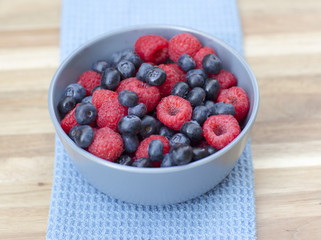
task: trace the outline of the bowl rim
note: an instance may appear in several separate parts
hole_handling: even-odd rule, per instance
[[[56,133],[72,148],[77,151],[86,158],[98,164],[121,171],[133,173],[154,174],[158,174],[178,172],[184,171],[207,164],[212,161],[219,158],[234,147],[251,129],[257,115],[259,106],[259,90],[257,81],[255,75],[246,61],[233,47],[216,37],[204,32],[192,28],[175,25],[153,24],[148,24],[146,25],[140,25],[127,27],[113,31],[103,33],[84,43],[70,53],[59,65],[50,83],[48,94],[48,104],[49,114],[55,128]],[[246,124],[237,137],[230,143],[222,149],[213,154],[202,159],[185,165],[162,168],[139,168],[130,166],[122,165],[102,159],[77,146],[63,130],[55,114],[53,100],[54,85],[58,77],[68,63],[77,56],[79,52],[102,40],[111,36],[124,33],[128,31],[139,30],[147,30],[150,29],[168,29],[198,34],[217,42],[233,54],[243,66],[250,76],[250,80],[254,91],[253,111]]]

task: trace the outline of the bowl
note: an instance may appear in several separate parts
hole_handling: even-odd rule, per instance
[[[48,105],[50,116],[56,131],[66,151],[79,171],[89,183],[100,191],[112,197],[126,202],[145,205],[159,205],[183,202],[196,197],[210,190],[222,181],[231,171],[237,162],[247,142],[258,111],[259,101],[259,92],[256,79],[247,62],[231,47],[222,41],[208,34],[195,30],[177,26],[149,25],[128,28],[102,35],[80,47],[62,62],[55,74],[50,85],[48,96]],[[166,168],[139,168],[121,165],[101,159],[78,147],[63,130],[60,125],[60,119],[57,106],[65,87],[71,83],[76,82],[81,73],[89,69],[94,60],[104,59],[117,51],[133,48],[137,37],[148,34],[158,34],[168,39],[181,32],[189,32],[198,38],[202,44],[212,47],[222,61],[224,69],[232,72],[238,80],[238,85],[246,91],[250,102],[250,108],[241,132],[229,145],[217,152],[203,159],[186,165]]]

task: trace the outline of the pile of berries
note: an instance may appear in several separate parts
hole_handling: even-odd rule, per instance
[[[232,73],[223,68],[222,62],[211,47],[202,45],[196,37],[188,33],[179,33],[169,40],[157,35],[145,35],[138,38],[135,43],[134,50],[119,51],[108,57],[109,61],[101,60],[94,62],[90,70],[83,72],[76,83],[72,83],[65,88],[64,93],[58,105],[62,120],[60,124],[62,128],[78,146],[103,159],[125,165],[137,167],[166,167],[182,165],[204,158],[223,148],[233,140],[241,131],[241,124],[249,111],[249,101],[247,95],[243,89],[237,86],[237,79]]]

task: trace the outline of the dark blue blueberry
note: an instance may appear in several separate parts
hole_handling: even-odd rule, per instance
[[[207,100],[216,101],[217,98],[220,91],[220,85],[218,81],[218,80],[210,78],[208,78],[207,80],[206,78],[203,88],[204,89],[206,94],[206,98]]]
[[[156,116],[155,120],[156,118],[156,130],[157,128],[156,133],[158,134],[160,130],[164,125]]]
[[[161,161],[163,158],[163,151],[164,145],[162,141],[158,139],[155,139],[151,141],[148,146],[148,153],[149,159],[151,159],[153,161]]]
[[[58,111],[63,115],[67,114],[70,111],[75,107],[77,102],[76,101],[74,97],[66,96],[64,96],[59,102],[57,108],[58,106]]]
[[[121,60],[117,65],[117,69],[119,72],[123,80],[124,79],[132,77],[135,77],[136,70],[134,64],[131,62],[127,60]]]
[[[190,163],[192,160],[193,155],[193,151],[191,146],[186,144],[176,144],[175,146],[171,148],[170,152],[173,159],[173,162],[177,165],[184,165]]]
[[[123,57],[123,53],[120,51],[118,52],[114,52],[111,56],[111,61],[110,61],[113,66],[116,67],[119,62],[120,62]]]
[[[193,161],[199,160],[206,157],[210,155],[210,154],[207,149],[198,147],[194,147],[196,148],[193,148]]]
[[[210,115],[210,113],[207,107],[205,106],[196,106],[193,111],[192,116],[192,120],[193,120],[197,121],[200,126],[204,126],[203,125],[206,120]]]
[[[107,68],[103,73],[101,79],[100,86],[101,84],[102,88],[110,90],[116,90],[117,86],[118,88],[119,83],[121,80],[121,76],[118,70],[114,68]]]
[[[175,131],[165,126],[161,127],[159,131],[159,135],[165,136],[168,140],[172,138],[175,134]]]
[[[149,69],[153,68],[153,65],[152,65],[148,63],[143,63],[140,67],[136,75],[136,78],[141,81],[145,82],[146,81],[145,79],[146,71]]]
[[[95,62],[94,62],[92,66],[92,70],[93,70],[99,73],[103,73],[105,70],[106,69],[111,66],[110,65],[110,64],[104,60],[99,60]]]
[[[138,103],[137,105],[133,107],[129,107],[128,110],[128,115],[135,115],[141,118],[142,118],[146,115],[147,111],[147,108],[145,104],[143,103]]]
[[[190,145],[190,139],[182,133],[176,133],[172,138],[171,137],[169,141],[170,147],[173,147],[178,144],[185,144]]]
[[[197,87],[195,87],[189,92],[187,96],[187,100],[191,103],[192,107],[198,106],[203,104],[204,100],[205,100],[206,94],[203,88]]]
[[[210,145],[207,145],[203,147],[208,151],[210,155],[218,151],[217,149]]]
[[[165,154],[160,167],[168,167],[177,166],[177,165],[173,160],[172,155],[169,153],[167,153]]]
[[[88,125],[76,125],[70,130],[69,135],[72,140],[76,143],[76,145],[82,148],[86,148],[87,147],[92,143],[94,136],[94,130]]]
[[[183,82],[180,81],[180,82],[175,83],[175,84],[171,91],[171,95],[175,95],[183,98],[186,98],[189,92],[190,87],[189,86],[187,83]]]
[[[142,63],[142,60],[135,51],[131,50],[127,50],[122,53],[122,60],[127,60],[133,63],[136,69],[138,69]]]
[[[142,119],[142,128],[140,132],[140,134],[142,138],[146,138],[150,136],[151,135],[156,134],[158,130],[157,122],[156,119],[151,116],[147,115]]]
[[[138,138],[137,135],[128,134],[124,134],[122,135],[121,135],[123,140],[124,146],[124,150],[128,153],[135,153],[140,143]]]
[[[207,100],[206,102],[205,100],[204,106],[207,107],[208,110],[210,115],[213,115],[214,113],[215,103],[213,101]]]
[[[132,166],[137,167],[153,167],[153,164],[151,160],[147,157],[141,157],[143,158],[139,158],[135,160],[132,164]]]
[[[124,90],[120,92],[119,91],[118,98],[119,103],[126,107],[133,107],[137,105],[138,104],[139,98],[136,92],[128,90]]]
[[[145,73],[144,78],[147,83],[152,86],[161,86],[166,80],[166,76],[167,78],[166,72],[162,69],[156,66],[151,67],[153,68],[148,68]]]
[[[208,77],[206,73],[203,69],[193,69],[189,71],[188,71],[185,77],[186,81],[186,82],[190,87],[191,88],[199,87],[203,87],[205,80]]]
[[[131,157],[127,155],[123,155],[119,157],[115,162],[121,165],[131,166],[133,162]]]
[[[93,95],[94,91],[99,90],[104,88],[100,85],[98,85],[94,87],[91,92],[91,95]]]
[[[177,64],[184,70],[182,71],[188,72],[190,70],[194,69],[196,66],[195,60],[189,55],[185,53],[183,54],[179,57]]]
[[[200,142],[203,138],[203,131],[201,126],[196,122],[188,121],[190,122],[185,122],[181,127],[180,129],[181,133],[182,133],[190,139],[192,144],[196,144]]]
[[[219,102],[215,104],[213,112],[213,115],[233,115],[234,117],[235,113],[235,107],[231,104],[223,102]]]
[[[122,117],[118,123],[118,129],[121,134],[128,134],[135,135],[139,133],[141,131],[142,127],[142,122],[140,118],[134,115],[127,115],[123,117]]]
[[[92,96],[87,96],[81,100],[81,103],[92,103]]]
[[[209,54],[205,56],[202,61],[202,65],[204,69],[207,73],[214,74],[218,74],[222,68],[222,64],[221,60],[215,55],[213,54]]]
[[[95,106],[91,103],[81,103],[76,107],[75,114],[75,118],[78,123],[84,125],[88,124],[89,125],[95,122],[97,115],[97,110]]]
[[[84,87],[81,84],[77,83],[72,83],[67,86],[64,91],[64,96],[74,97],[73,98],[77,101],[75,102],[80,102],[85,96],[86,98],[86,91]]]

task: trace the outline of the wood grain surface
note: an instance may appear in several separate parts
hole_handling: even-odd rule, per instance
[[[252,132],[252,148],[255,173],[255,186],[258,239],[321,239],[321,7],[321,1],[317,0],[272,0],[268,1],[238,0],[244,36],[245,55],[259,82],[261,100],[259,113]],[[59,63],[59,35],[61,3],[57,0],[50,1],[36,0],[0,0],[0,182],[0,239],[10,240],[17,239],[44,239],[46,234],[53,174],[55,133],[47,109],[47,92],[52,77]]]

